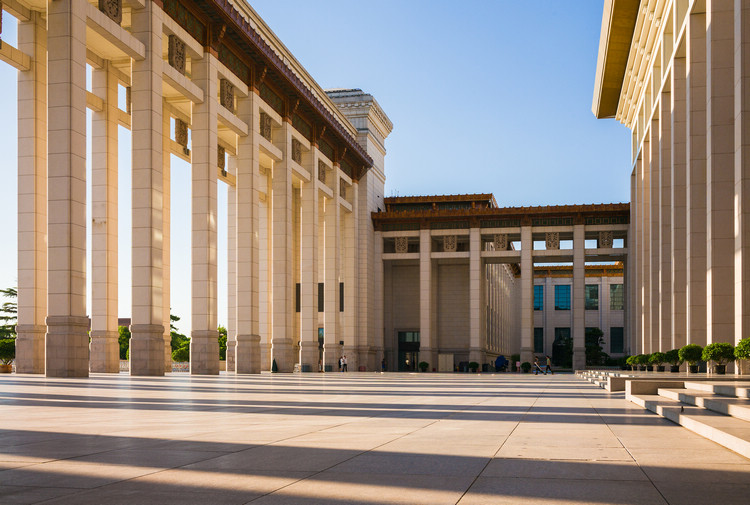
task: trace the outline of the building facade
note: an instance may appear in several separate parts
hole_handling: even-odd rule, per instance
[[[592,111],[599,118],[615,118],[632,130],[631,218],[629,253],[635,268],[629,270],[630,319],[636,352],[664,351],[691,343],[736,342],[748,334],[750,321],[750,187],[747,183],[750,170],[748,143],[750,108],[746,95],[748,90],[750,34],[750,2],[714,0],[606,0],[605,5]]]

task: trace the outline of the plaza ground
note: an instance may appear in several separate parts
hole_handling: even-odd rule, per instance
[[[609,393],[571,375],[335,373],[321,374],[265,374],[253,376],[200,377],[181,374],[150,378],[99,374],[83,379],[54,379],[29,375],[0,375],[0,503],[132,504],[153,503],[304,504],[511,504],[612,503],[617,504],[746,503],[750,494],[750,461],[626,401],[621,393]]]

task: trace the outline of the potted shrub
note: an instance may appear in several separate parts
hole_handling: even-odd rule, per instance
[[[680,366],[683,363],[679,356],[679,349],[672,349],[666,353],[666,362],[670,364],[670,372],[675,373],[679,372]]]
[[[422,361],[418,365],[421,372],[426,372],[429,366],[428,362],[424,361]]]
[[[740,340],[735,348],[735,358],[738,360],[746,360],[750,359],[750,337]]]
[[[15,339],[11,338],[0,340],[0,373],[9,373],[12,371],[12,367],[11,363],[15,358]]]
[[[688,367],[689,373],[698,373],[698,367],[697,363],[701,360],[703,348],[699,345],[695,344],[688,344],[679,350],[678,355],[681,360],[688,363]]]
[[[469,365],[468,365],[472,373],[476,373],[478,368],[479,368],[479,363],[475,362],[470,362]]]
[[[667,358],[666,354],[662,352],[653,352],[649,357],[649,364],[655,367],[655,371],[660,372],[664,372],[665,370],[663,363],[666,362]]]
[[[715,363],[714,368],[714,373],[719,374],[726,374],[726,363],[734,361],[735,357],[734,352],[734,347],[732,344],[724,342],[717,342],[708,345],[703,349],[702,358],[705,361],[712,361]]]
[[[532,367],[531,363],[529,362],[523,362],[521,365],[521,369],[523,373],[529,373]]]
[[[626,359],[626,364],[631,367],[629,368],[634,371],[636,369],[637,365],[636,360],[637,356],[628,356]]]

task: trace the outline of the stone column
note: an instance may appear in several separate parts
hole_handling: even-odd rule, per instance
[[[419,310],[420,332],[420,350],[419,361],[426,361],[431,366],[437,366],[437,359],[433,344],[433,297],[433,281],[432,276],[433,270],[431,256],[432,246],[431,229],[420,229],[419,242],[419,277],[420,289]]]
[[[118,81],[111,63],[106,61],[103,69],[94,69],[92,73],[92,85],[93,93],[104,100],[104,110],[93,112],[92,127],[92,317],[91,325],[90,364],[92,372],[119,373],[118,314],[118,110]]]
[[[47,377],[76,377],[89,376],[88,321],[86,314],[86,119],[86,3],[79,1],[49,2],[47,11],[48,37],[48,171],[48,300],[47,332],[45,347]]]
[[[651,173],[650,182],[650,216],[649,243],[651,256],[650,261],[650,318],[651,322],[650,331],[650,344],[651,352],[659,351],[661,311],[660,300],[660,276],[661,262],[660,255],[661,245],[660,241],[661,193],[660,147],[661,141],[659,119],[652,119],[649,131],[650,140],[649,165]]]
[[[707,78],[706,85],[707,107],[706,115],[707,125],[706,191],[707,229],[706,284],[707,322],[707,343],[718,342],[734,342],[734,263],[735,245],[734,214],[734,78],[733,7],[732,2],[717,0],[706,0],[707,35],[706,58]]]
[[[237,193],[236,186],[228,185],[227,192],[227,313],[226,372],[235,372],[235,360],[237,329]],[[227,165],[227,171],[233,175],[237,175],[237,157],[230,154]]]
[[[638,240],[640,244],[639,255],[641,262],[641,302],[640,306],[642,325],[642,352],[647,353],[655,352],[651,347],[651,261],[650,210],[651,174],[649,141],[643,140],[641,156],[641,173],[640,212],[640,217],[638,225],[640,229]]]
[[[341,335],[339,321],[339,308],[340,304],[339,295],[340,269],[340,206],[338,202],[339,194],[339,166],[335,163],[333,173],[333,198],[326,199],[324,215],[325,237],[325,252],[324,297],[325,321],[324,328],[325,350],[324,354],[325,364],[332,365],[334,371],[337,370],[337,363],[342,351],[339,343]]]
[[[688,343],[706,344],[707,305],[706,268],[707,215],[706,204],[707,200],[706,189],[706,76],[706,13],[689,14],[686,33],[687,49],[686,88],[687,116],[686,120],[687,152],[686,186],[687,190],[686,209],[688,209],[687,224],[687,295],[688,317],[687,337]]]
[[[318,287],[319,277],[318,273],[319,223],[318,154],[317,147],[313,147],[311,154],[311,181],[302,183],[301,196],[302,200],[301,223],[301,233],[300,326],[301,330],[300,345],[300,362],[303,368],[316,373],[319,367],[318,318]]]
[[[162,221],[162,319],[164,346],[164,373],[172,373],[171,324],[171,207],[171,118],[169,114],[163,114],[162,121],[162,196],[163,200]]]
[[[572,299],[573,321],[573,366],[574,370],[585,368],[585,229],[583,224],[577,224],[573,226],[573,288]]]
[[[273,312],[272,359],[276,361],[279,372],[291,372],[296,358],[292,345],[293,317],[295,310],[293,303],[295,286],[293,273],[292,200],[292,173],[291,164],[286,161],[291,160],[292,148],[292,133],[291,118],[284,118],[282,127],[274,131],[274,145],[282,151],[283,159],[273,165],[272,192],[272,225],[273,247],[272,297]]]
[[[360,288],[357,273],[357,267],[359,263],[359,253],[358,240],[359,236],[358,209],[358,193],[355,181],[352,186],[346,188],[348,198],[352,207],[352,212],[346,212],[343,216],[344,240],[342,246],[342,251],[344,258],[344,310],[343,314],[344,322],[343,340],[345,341],[344,353],[347,357],[349,371],[357,371],[360,364],[366,365],[366,355],[360,356],[361,346],[358,324],[358,309],[357,304]]]
[[[530,226],[521,226],[521,287],[520,291],[521,295],[520,307],[521,311],[520,318],[520,344],[521,361],[533,363],[533,333],[534,323],[533,300],[534,271],[533,268],[533,246],[532,231]]]
[[[628,233],[628,259],[631,266],[630,271],[630,279],[632,287],[630,291],[630,307],[632,354],[637,354],[641,352],[643,343],[642,333],[643,329],[642,320],[642,300],[641,296],[642,278],[642,269],[640,263],[641,249],[640,242],[641,232],[640,228],[642,171],[641,153],[634,163],[634,168],[631,178],[631,191],[632,199],[630,207],[630,223]]]
[[[261,372],[260,300],[259,261],[260,261],[259,236],[260,225],[259,216],[260,203],[259,198],[260,178],[258,134],[260,116],[256,101],[257,93],[251,92],[247,97],[238,100],[238,116],[248,124],[248,136],[238,138],[236,201],[236,313],[235,372],[245,374],[256,374]]]
[[[687,292],[686,288],[687,274],[686,241],[687,214],[686,199],[686,151],[687,147],[686,130],[686,62],[685,58],[674,58],[671,84],[672,116],[672,146],[671,153],[672,157],[671,176],[672,232],[671,236],[672,254],[672,344],[671,348],[680,348],[687,344]]]
[[[146,46],[146,59],[132,62],[132,266],[132,314],[130,352],[130,375],[164,375],[163,284],[163,239],[162,235],[163,215],[163,165],[162,68],[162,27],[163,11],[152,1],[143,9],[132,11],[132,34]]]
[[[383,251],[383,241],[382,232],[375,230],[373,245],[373,280],[374,292],[370,299],[374,306],[372,311],[374,319],[373,324],[374,332],[371,340],[374,344],[376,349],[375,363],[374,365],[377,370],[381,365],[381,361],[385,356],[385,347],[386,349],[384,322],[385,313],[384,278]]]
[[[482,297],[482,282],[485,276],[481,254],[481,236],[479,227],[470,227],[469,290],[469,359],[481,365],[484,360],[484,354],[482,345],[483,337],[482,326],[483,328]],[[531,299],[533,302],[533,286],[532,289]]]
[[[219,361],[217,319],[217,175],[218,147],[217,124],[218,102],[218,81],[216,56],[205,51],[203,59],[192,63],[193,81],[203,89],[204,103],[193,105],[192,156],[192,323],[190,353],[190,374],[210,374],[215,375],[219,373]]]
[[[671,195],[672,191],[671,168],[672,158],[671,151],[672,147],[671,136],[671,96],[669,92],[662,92],[659,104],[660,111],[659,126],[660,135],[659,150],[659,168],[660,174],[659,195],[660,201],[659,214],[659,252],[660,256],[659,265],[659,286],[658,299],[660,319],[659,324],[659,349],[663,352],[671,350],[673,337],[672,328],[672,265],[673,251],[671,243],[672,233]]]
[[[18,22],[18,45],[20,50],[31,57],[31,70],[18,72],[18,309],[16,349],[16,373],[45,373],[45,343],[47,304],[47,103],[47,40],[46,21],[40,12],[31,11],[29,22]]]
[[[734,251],[734,291],[735,343],[750,333],[750,101],[745,93],[750,87],[750,2],[743,0],[735,2],[734,63],[734,137],[736,141],[734,148],[734,199],[735,205],[734,214],[735,218]]]

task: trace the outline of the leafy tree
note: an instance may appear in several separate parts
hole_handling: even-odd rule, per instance
[[[120,360],[124,360],[128,359],[129,343],[130,343],[131,333],[128,327],[124,326],[118,326],[118,341],[120,350],[119,353]]]
[[[585,343],[586,365],[602,365],[609,356],[604,352],[602,346],[604,343],[602,330],[598,328],[587,328],[585,335]]]
[[[15,327],[17,323],[17,288],[13,287],[11,287],[4,289],[0,289],[0,293],[3,297],[8,298],[8,301],[4,302],[0,308],[0,339],[14,339],[16,336],[16,331]]]
[[[189,339],[183,334],[179,333],[177,328],[174,323],[178,322],[181,318],[175,315],[170,314],[170,326],[171,346],[172,352],[173,352],[189,343]],[[179,359],[174,361],[180,361]]]
[[[190,344],[189,339],[185,344],[172,352],[172,360],[176,362],[190,362]]]
[[[226,360],[227,342],[227,329],[221,325],[217,327],[219,333],[218,337],[220,360]]]

